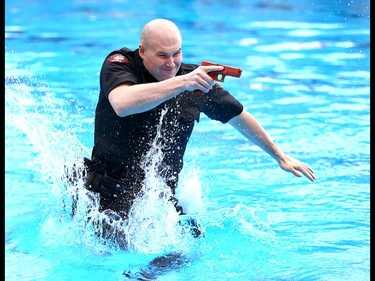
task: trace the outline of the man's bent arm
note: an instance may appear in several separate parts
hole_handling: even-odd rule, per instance
[[[261,148],[276,160],[281,168],[286,171],[288,171],[299,177],[305,175],[310,181],[314,181],[315,177],[311,168],[307,165],[283,153],[278,147],[271,139],[263,128],[255,118],[251,114],[244,110],[243,110],[241,114],[232,118],[228,123],[238,130],[238,131],[248,139]]]
[[[108,97],[110,103],[118,116],[122,117],[147,111],[157,106],[163,102],[175,96],[183,91],[183,88],[175,83],[171,83],[167,80],[164,81],[144,84],[139,84],[135,85],[130,83],[125,83],[120,85],[111,91]]]
[[[199,90],[206,93],[211,89],[215,82],[207,73],[214,71],[220,71],[224,67],[218,66],[201,66],[187,74],[173,77],[159,82],[140,84],[125,83],[118,86],[110,92],[108,98],[113,108],[118,116],[123,117],[133,114],[141,113],[156,107],[163,102],[187,90],[190,91]]]

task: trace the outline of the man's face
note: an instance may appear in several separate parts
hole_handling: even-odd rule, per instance
[[[161,34],[156,34],[151,37],[147,46],[139,45],[139,53],[147,70],[159,81],[165,80],[175,76],[179,69],[181,65],[182,57],[182,46],[181,39],[177,36]]]

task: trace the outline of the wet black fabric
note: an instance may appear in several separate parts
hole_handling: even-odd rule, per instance
[[[160,133],[157,143],[161,150],[163,155],[161,162],[158,168],[160,174],[163,178],[174,191],[178,181],[178,176],[183,166],[183,157],[189,139],[193,130],[195,121],[199,122],[200,113],[202,112],[212,119],[225,123],[242,112],[243,106],[228,92],[222,88],[215,85],[209,93],[195,93],[186,91],[150,110],[145,112],[124,117],[117,116],[108,100],[108,94],[117,86],[125,82],[132,82],[137,84],[157,82],[153,76],[145,69],[137,50],[133,51],[123,48],[108,55],[103,64],[100,76],[100,93],[96,110],[94,142],[94,147],[92,153],[92,163],[103,163],[106,174],[126,184],[128,188],[135,192],[139,190],[145,176],[144,167],[148,164],[144,160],[146,154],[151,148],[156,136]],[[182,64],[177,75],[182,75],[194,70],[199,65],[189,64]]]

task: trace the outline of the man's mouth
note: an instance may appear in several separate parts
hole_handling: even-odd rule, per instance
[[[164,68],[165,69],[161,69],[166,72],[170,72],[174,71],[175,68],[170,68],[166,69]]]

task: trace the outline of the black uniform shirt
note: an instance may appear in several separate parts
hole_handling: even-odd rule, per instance
[[[242,112],[243,106],[224,89],[215,85],[212,90],[207,93],[194,93],[186,91],[148,111],[123,117],[117,116],[109,102],[108,95],[115,87],[127,81],[137,84],[157,82],[155,78],[145,69],[137,50],[131,51],[127,47],[109,54],[103,64],[100,75],[100,94],[96,110],[95,123],[94,146],[92,154],[93,162],[100,161],[105,165],[107,174],[128,184],[132,188],[142,183],[144,176],[145,156],[155,142],[160,149],[163,158],[156,169],[173,190],[178,180],[178,176],[183,166],[183,157],[188,141],[193,129],[195,121],[199,121],[200,112],[204,113],[210,118],[225,123]],[[182,63],[180,69],[176,75],[186,74],[196,69],[198,65]]]

